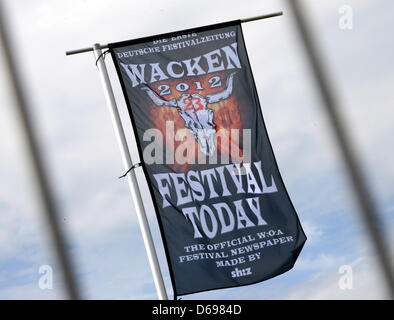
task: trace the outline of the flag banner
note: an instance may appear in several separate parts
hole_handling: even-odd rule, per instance
[[[140,39],[108,44],[119,77],[136,137],[139,154],[151,193],[163,241],[175,296],[215,289],[233,287],[256,283],[281,274],[292,268],[306,240],[305,236],[294,208],[281,178],[265,126],[244,42],[240,20]]]

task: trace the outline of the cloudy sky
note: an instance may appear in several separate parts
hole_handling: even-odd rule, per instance
[[[94,43],[108,43],[284,10],[284,16],[242,25],[266,124],[282,176],[308,238],[294,269],[271,280],[246,287],[207,292],[182,297],[186,299],[379,299],[387,297],[366,228],[360,223],[358,209],[353,200],[342,164],[318,95],[286,1],[249,1],[247,6],[238,0],[189,2],[177,0],[165,1],[34,0],[3,1],[13,39],[13,50],[29,98],[31,116],[39,132],[39,137],[61,213],[60,219],[68,238],[68,249],[74,260],[78,279],[83,291],[83,297],[90,299],[156,299],[156,294],[135,212],[126,181],[116,179],[124,170],[92,53],[66,57],[64,51],[90,46]],[[330,1],[303,1],[341,105],[341,111],[384,222],[385,229],[392,242],[391,229],[394,225],[394,171],[393,160],[394,112],[390,108],[394,102],[393,41],[388,34],[394,27],[394,2],[387,0],[364,0]],[[0,71],[0,177],[0,299],[51,299],[64,297],[62,281],[50,244],[45,222],[41,216],[24,151],[5,74]],[[172,298],[172,290],[158,228],[146,183],[139,178],[146,209],[157,249],[168,293]],[[111,59],[108,55],[106,61],[134,160],[138,160],[124,101]],[[55,270],[53,290],[39,290],[39,267],[47,264]],[[351,266],[353,273],[353,288],[345,291],[339,287],[339,268],[344,265]],[[353,10],[353,28],[344,30],[339,27],[340,7],[347,4]],[[3,57],[0,52],[0,67],[3,71]]]

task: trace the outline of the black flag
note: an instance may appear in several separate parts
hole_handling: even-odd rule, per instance
[[[175,296],[208,290],[252,284],[281,274],[292,268],[305,242],[306,238],[280,175],[264,123],[239,21],[226,23],[147,38],[116,43],[109,45],[125,98],[136,137],[139,153],[152,195],[165,249]]]

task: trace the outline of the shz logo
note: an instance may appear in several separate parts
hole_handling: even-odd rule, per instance
[[[241,269],[235,268],[235,270],[231,272],[231,274],[232,278],[243,277],[243,276],[252,275],[251,268],[249,267],[250,268]]]

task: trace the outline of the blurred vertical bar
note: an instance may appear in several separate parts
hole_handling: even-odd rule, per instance
[[[59,264],[62,270],[68,296],[71,299],[79,299],[79,293],[73,272],[71,261],[65,250],[65,241],[58,220],[58,210],[51,189],[48,177],[44,168],[44,162],[40,153],[38,143],[28,111],[28,107],[16,66],[9,41],[4,9],[1,1],[0,4],[0,47],[4,55],[6,64],[5,68],[8,75],[11,88],[15,100],[15,104],[21,132],[27,148],[26,153],[31,163],[33,170],[33,176],[34,180],[42,206],[42,211],[49,226],[54,247],[56,251]]]
[[[299,0],[288,0],[293,12],[298,30],[310,62],[313,73],[328,116],[335,136],[337,140],[355,195],[360,207],[361,218],[366,227],[369,231],[386,283],[389,294],[392,300],[394,297],[394,278],[390,261],[390,249],[384,234],[383,225],[379,220],[379,216],[362,174],[359,164],[351,147],[351,143],[339,113],[339,105],[329,81],[327,74],[322,63],[319,59],[318,48],[310,32],[311,28],[305,17],[305,12],[301,6]]]

